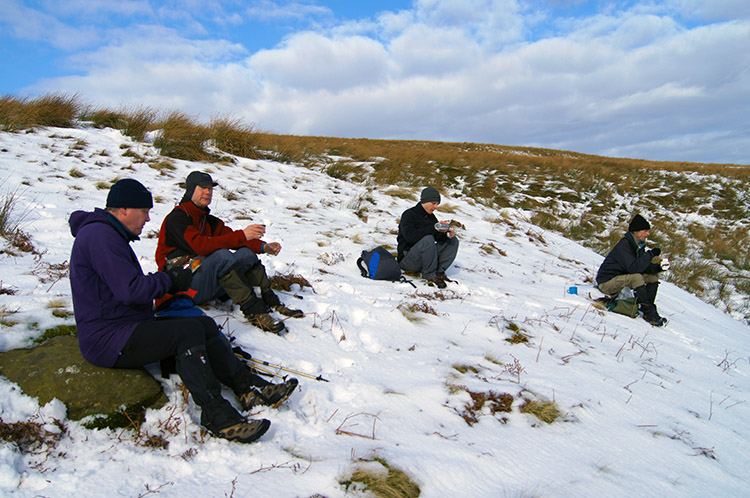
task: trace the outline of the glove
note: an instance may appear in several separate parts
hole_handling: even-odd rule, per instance
[[[665,258],[660,261],[660,264],[662,271],[666,271],[670,269],[670,265],[671,266],[668,258]]]
[[[657,247],[652,249],[651,249],[650,253],[652,257],[657,256],[659,256],[661,253],[661,249]]]
[[[171,286],[168,292],[171,294],[175,294],[179,292],[188,290],[192,279],[193,274],[190,268],[184,268],[180,266],[175,266],[164,271],[166,272],[171,282]]]

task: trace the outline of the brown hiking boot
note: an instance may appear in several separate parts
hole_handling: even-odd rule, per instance
[[[265,434],[270,426],[270,421],[265,419],[255,420],[246,420],[217,431],[218,436],[231,441],[235,441],[243,443],[249,443],[253,442]]]
[[[274,305],[274,309],[281,314],[288,317],[296,318],[300,318],[304,317],[304,311],[297,309],[292,309],[283,304]]]
[[[246,317],[251,324],[256,326],[264,331],[279,334],[286,329],[283,322],[275,320],[267,313],[260,313],[253,315],[246,315]]]
[[[288,399],[297,386],[299,381],[295,378],[292,378],[280,384],[270,384],[260,389],[253,388],[246,393],[238,397],[241,405],[244,411],[248,411],[257,405],[269,406],[276,408],[281,405],[284,401]]]

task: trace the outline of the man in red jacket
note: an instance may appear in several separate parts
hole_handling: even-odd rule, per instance
[[[196,304],[201,304],[227,294],[241,309],[249,322],[266,331],[281,333],[285,328],[282,321],[275,320],[269,315],[270,307],[287,316],[300,317],[304,314],[299,310],[290,309],[283,305],[272,289],[264,267],[256,254],[278,255],[282,246],[277,242],[267,243],[260,238],[265,234],[265,226],[258,224],[249,225],[242,229],[235,230],[225,225],[223,221],[211,214],[208,207],[212,200],[213,188],[216,184],[208,173],[193,171],[187,177],[185,194],[180,202],[165,218],[161,227],[156,254],[156,261],[160,270],[169,267],[169,261],[200,257],[200,265],[194,275],[191,287],[195,292],[191,297]],[[254,286],[260,286],[261,297],[255,294]]]

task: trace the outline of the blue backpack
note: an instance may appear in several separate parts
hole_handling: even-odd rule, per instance
[[[362,251],[360,258],[357,259],[357,264],[363,277],[375,280],[381,280],[398,281],[402,279],[401,269],[396,258],[391,253],[381,246],[379,246],[371,250]]]

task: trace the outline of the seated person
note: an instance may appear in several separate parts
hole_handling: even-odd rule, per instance
[[[439,206],[441,199],[439,192],[433,187],[426,187],[421,193],[419,203],[403,212],[399,225],[397,240],[398,260],[402,270],[413,272],[421,272],[422,276],[428,283],[442,289],[446,287],[446,282],[451,281],[446,276],[445,272],[455,260],[459,243],[448,223],[443,222],[439,224],[434,212]]]
[[[646,241],[650,233],[650,224],[640,214],[636,214],[629,224],[628,231],[604,259],[597,273],[596,280],[598,289],[609,296],[617,296],[626,286],[633,290],[644,319],[649,323],[655,326],[663,326],[667,320],[659,315],[655,304],[655,300],[659,284],[658,272],[664,271],[660,257],[661,249],[655,248],[649,251],[645,249]]]
[[[201,257],[200,267],[195,271],[192,284],[194,302],[199,305],[227,294],[241,309],[248,321],[265,331],[280,333],[285,329],[284,322],[273,319],[268,313],[270,306],[285,316],[300,317],[304,316],[301,310],[287,308],[273,291],[264,267],[256,254],[278,255],[282,246],[277,242],[266,243],[261,238],[265,232],[265,226],[258,224],[250,225],[240,230],[234,230],[224,224],[222,220],[210,214],[209,205],[212,200],[213,189],[216,185],[209,174],[193,170],[186,179],[186,191],[180,203],[165,218],[160,229],[156,257],[158,268],[165,269],[169,261],[184,257]],[[259,286],[261,293],[260,299],[256,295],[253,286]]]
[[[288,398],[298,383],[295,378],[282,384],[271,384],[251,372],[234,354],[228,341],[211,317],[154,318],[153,300],[167,292],[178,292],[188,289],[192,274],[190,270],[176,267],[167,272],[144,274],[129,243],[138,240],[153,205],[151,194],[141,183],[131,178],[116,181],[109,191],[105,210],[97,208],[93,212],[75,211],[68,220],[74,240],[70,260],[70,282],[79,343],[83,357],[93,365],[110,368],[136,368],[171,357],[176,357],[176,370],[195,402],[201,409],[201,424],[215,436],[246,443],[256,440],[268,430],[270,421],[246,419],[221,395],[221,383],[230,387],[237,396],[243,410],[248,411],[258,404],[275,405]]]

